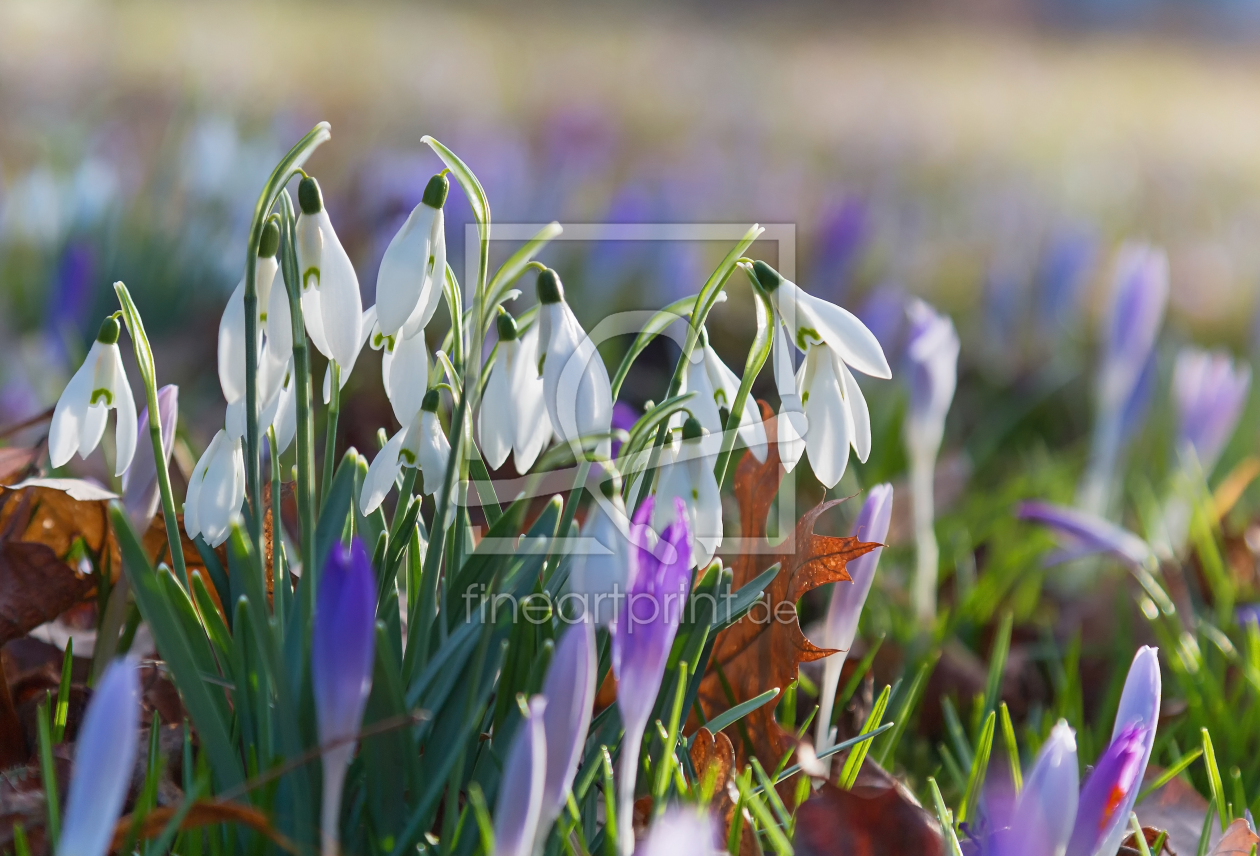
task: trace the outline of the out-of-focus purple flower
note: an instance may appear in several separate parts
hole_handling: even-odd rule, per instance
[[[1158,722],[1161,696],[1161,680],[1157,649],[1144,645],[1137,652],[1129,670],[1116,715],[1111,744],[1103,754],[1081,792],[1080,806],[1068,856],[1099,856],[1116,852],[1127,830],[1128,820],[1152,751]]]
[[[1092,856],[1106,852],[1106,844],[1114,827],[1122,832],[1127,825],[1128,809],[1136,795],[1144,765],[1142,759],[1148,728],[1136,724],[1125,727],[1102,754],[1081,791],[1079,799],[1079,809],[1067,852],[1072,856]]]
[[[1158,376],[1158,363],[1156,355],[1153,351],[1143,367],[1132,393],[1127,400],[1119,418],[1119,434],[1122,443],[1126,443],[1136,435],[1144,425],[1154,397],[1155,387]]]
[[[1062,719],[1054,728],[1039,752],[1036,763],[1025,781],[1007,829],[997,832],[993,837],[991,856],[1056,856],[1062,852],[1072,834],[1078,807],[1078,766],[1075,734]]]
[[[1065,545],[1065,550],[1053,556],[1046,564],[1053,564],[1099,553],[1109,553],[1138,567],[1148,567],[1154,560],[1154,554],[1150,546],[1140,537],[1117,525],[1081,510],[1039,501],[1028,501],[1021,504],[1017,511],[1017,518],[1042,524],[1052,529]]]
[[[670,808],[651,826],[645,839],[636,852],[636,856],[716,856],[726,851],[719,843],[718,829],[712,814],[689,807],[675,806]]]
[[[80,727],[76,744],[72,777],[57,852],[58,856],[103,856],[107,852],[130,785],[136,752],[140,694],[139,681],[135,662],[129,659],[116,660],[108,666],[97,685]]]
[[[865,201],[856,196],[847,196],[832,202],[823,212],[819,229],[815,236],[814,272],[812,278],[818,285],[817,292],[830,295],[833,301],[841,299],[850,283],[852,271],[868,238],[869,228],[869,213]]]
[[[1236,365],[1224,351],[1209,352],[1195,348],[1184,348],[1178,353],[1172,381],[1172,394],[1178,413],[1178,452],[1188,446],[1194,453],[1205,475],[1210,474],[1235,429],[1248,395],[1251,374],[1249,367],[1241,363]]]
[[[123,504],[136,531],[143,533],[156,513],[160,498],[156,461],[149,444],[149,413],[147,405],[140,415],[137,434],[142,448],[122,477]],[[167,466],[172,453],[178,416],[178,386],[167,385],[158,390],[157,396],[160,419],[160,432],[163,455],[163,466]]]
[[[1127,243],[1121,249],[1117,259],[1110,303],[1105,324],[1101,358],[1096,381],[1096,414],[1090,461],[1078,493],[1078,505],[1094,514],[1107,514],[1114,491],[1114,476],[1119,453],[1124,440],[1125,419],[1148,365],[1163,319],[1169,296],[1168,262],[1164,252],[1148,245]]]
[[[633,802],[641,742],[663,678],[666,662],[678,628],[690,581],[691,555],[689,530],[685,505],[677,499],[674,520],[664,531],[659,541],[654,544],[651,526],[654,498],[650,497],[639,507],[632,524],[631,574],[625,602],[612,628],[612,656],[614,672],[618,681],[617,702],[624,728],[619,760],[618,843],[624,855],[633,848]]]
[[[596,654],[594,623],[584,620],[568,629],[562,637],[550,664],[542,692],[547,704],[543,719],[546,749],[546,770],[536,837],[545,836],[562,810],[581,759],[591,719],[596,690]]]
[[[546,731],[544,720],[547,702],[543,696],[534,696],[529,703],[528,717],[521,723],[514,738],[499,786],[495,814],[495,856],[530,856],[539,828],[539,820],[548,765]]]
[[[1237,606],[1235,610],[1235,621],[1241,627],[1245,627],[1249,624],[1254,624],[1260,627],[1260,603],[1252,603]]]
[[[1026,334],[1025,323],[1029,280],[1026,260],[1022,254],[1002,253],[991,263],[984,281],[984,311],[986,344],[1003,368],[1015,365],[1014,361],[1002,358],[1022,353],[1022,339]]]
[[[832,708],[842,668],[856,633],[861,612],[869,592],[882,550],[882,546],[849,562],[847,567],[852,582],[833,584],[829,608],[825,621],[821,647],[840,651],[825,658],[816,736],[817,751],[822,752],[831,746],[830,727]],[[886,539],[891,519],[893,492],[891,484],[880,484],[871,488],[850,534],[863,541],[882,543]]]
[[[611,427],[616,430],[621,430],[629,432],[641,415],[632,405],[620,400],[615,402],[613,406]],[[611,457],[616,458],[622,444],[620,440],[614,439],[611,448]]]
[[[906,352],[910,398],[906,429],[908,442],[935,454],[940,445],[945,420],[955,392],[960,343],[952,321],[921,300],[915,299],[906,309],[910,330]]]
[[[80,333],[84,328],[93,303],[92,281],[95,270],[95,255],[90,244],[79,240],[74,240],[69,243],[58,262],[54,278],[54,286],[49,292],[45,321],[47,328],[60,337],[69,332]]]
[[[1088,280],[1097,253],[1097,243],[1093,232],[1082,227],[1069,227],[1058,230],[1050,237],[1038,263],[1035,276],[1037,292],[1037,321],[1044,335],[1055,336],[1070,324],[1079,312],[1083,287]]]
[[[856,313],[861,322],[875,335],[885,353],[896,353],[900,351],[902,337],[906,323],[906,296],[900,286],[892,283],[886,283],[878,286],[868,295]]]
[[[323,752],[324,788],[321,822],[323,854],[335,856],[337,849],[341,795],[346,769],[354,753],[354,737],[359,730],[371,685],[374,658],[376,585],[369,558],[361,542],[356,537],[349,547],[334,545],[319,580],[311,646],[311,672],[319,737],[322,744],[346,741]]]

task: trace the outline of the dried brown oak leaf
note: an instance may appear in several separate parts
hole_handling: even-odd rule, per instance
[[[1251,831],[1246,820],[1241,818],[1233,821],[1216,847],[1211,853],[1211,856],[1249,856],[1260,843],[1260,837]]]
[[[743,552],[732,560],[733,586],[737,590],[778,561],[781,568],[765,591],[763,605],[756,606],[749,614],[717,635],[708,670],[701,683],[699,697],[706,719],[775,687],[784,688],[796,679],[800,663],[819,659],[835,651],[814,646],[803,634],[794,607],[806,592],[824,584],[851,580],[846,568],[847,562],[879,546],[852,538],[817,535],[813,530],[817,517],[842,500],[820,503],[799,519],[794,532],[775,552]],[[734,492],[739,506],[742,538],[761,542],[766,540],[767,516],[783,477],[773,413],[765,402],[760,402],[767,432],[768,450],[764,463],[745,452],[734,477]],[[794,742],[773,717],[775,704],[765,704],[741,720],[758,758],[767,769],[773,769]],[[731,732],[739,768],[748,762],[747,749],[737,730]]]
[[[905,786],[868,760],[864,765],[853,789],[847,791],[827,783],[797,809],[794,845],[797,856],[902,856],[909,853],[918,856],[944,856],[944,843],[938,823],[918,802]]]

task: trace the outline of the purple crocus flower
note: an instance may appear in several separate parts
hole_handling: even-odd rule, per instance
[[[356,537],[348,548],[338,544],[332,548],[319,582],[311,645],[311,667],[318,731],[321,744],[338,743],[323,752],[324,787],[321,823],[323,856],[336,856],[341,796],[346,771],[355,749],[355,736],[359,730],[370,689],[374,657],[376,585],[368,556],[360,540]]]
[[[80,726],[75,751],[72,777],[57,852],[58,856],[103,856],[107,852],[130,785],[136,755],[140,692],[136,663],[129,658],[112,662],[106,669],[97,685]]]
[[[1163,251],[1147,245],[1127,244],[1119,252],[1104,335],[1103,351],[1096,384],[1096,417],[1090,463],[1079,490],[1078,505],[1094,514],[1106,514],[1111,503],[1115,467],[1123,440],[1123,416],[1136,392],[1158,336],[1168,301],[1169,287],[1167,258]]]
[[[1017,800],[1008,828],[993,835],[992,849],[984,851],[994,856],[1056,856],[1062,852],[1072,834],[1077,813],[1079,777],[1075,733],[1062,719],[1054,728],[1044,744]]]
[[[1205,476],[1210,474],[1234,431],[1248,395],[1250,380],[1250,368],[1242,363],[1236,365],[1224,351],[1209,352],[1195,348],[1184,348],[1178,353],[1172,381],[1172,394],[1178,413],[1177,451],[1192,450]]]
[[[861,198],[847,195],[837,202],[833,202],[824,210],[819,230],[815,237],[814,278],[819,284],[819,292],[829,293],[835,302],[845,295],[853,270],[867,242],[870,224],[867,205]]]
[[[1081,291],[1088,280],[1095,261],[1097,242],[1093,232],[1083,226],[1069,226],[1057,230],[1050,238],[1038,262],[1035,275],[1037,294],[1037,320],[1043,334],[1054,338],[1074,320],[1080,309]]]
[[[614,430],[630,431],[641,415],[633,406],[622,401],[616,401],[613,406],[611,426]],[[618,454],[622,444],[620,440],[613,439],[611,449],[611,455],[615,459]]]
[[[952,321],[921,300],[915,300],[906,309],[910,327],[906,356],[910,395],[903,433],[909,460],[912,502],[914,512],[917,564],[912,598],[918,618],[923,621],[934,620],[936,610],[936,589],[939,553],[934,531],[934,477],[936,460],[943,436],[945,420],[955,392],[960,343]]]
[[[851,582],[833,583],[829,608],[823,630],[822,647],[839,651],[825,658],[816,736],[817,751],[822,752],[831,746],[830,724],[833,704],[842,668],[856,633],[861,612],[869,592],[882,550],[881,546],[848,563]],[[864,541],[882,543],[886,539],[890,523],[893,501],[893,487],[885,483],[872,487],[853,526],[851,535]]]
[[[529,701],[528,716],[521,724],[513,740],[498,790],[498,799],[495,809],[495,856],[530,856],[538,829],[547,772],[547,744],[544,717],[548,702],[541,696],[535,696]]]
[[[1152,549],[1143,539],[1123,528],[1097,516],[1078,509],[1039,501],[1029,501],[1021,504],[1017,511],[1017,518],[1042,524],[1053,530],[1065,544],[1065,548],[1048,559],[1047,564],[1054,564],[1098,553],[1109,553],[1134,566],[1149,568],[1155,559]]]
[[[158,479],[155,457],[151,451],[141,451],[133,460],[127,471],[122,475],[123,504],[133,525],[139,533],[143,533],[156,513],[160,499]],[[178,386],[166,385],[157,392],[163,459],[163,466],[167,466],[172,453],[178,417]],[[148,443],[149,429],[149,413],[147,405],[140,415],[137,434],[141,443]]]
[[[549,832],[552,824],[561,813],[581,759],[592,715],[596,689],[596,653],[594,625],[590,620],[583,620],[567,630],[561,639],[549,667],[542,693],[547,702],[543,720],[546,748],[545,778],[537,827],[537,838],[541,839]]]
[[[725,852],[725,848],[719,843],[718,828],[712,815],[706,811],[698,811],[692,807],[673,806],[652,824],[644,841],[635,856],[715,856]]]
[[[640,507],[633,520],[630,579],[626,601],[612,627],[613,669],[618,681],[617,701],[625,732],[620,748],[617,840],[623,855],[633,850],[633,803],[641,742],[662,681],[668,656],[676,634],[689,587],[691,562],[690,534],[683,500],[677,498],[674,519],[654,545],[650,524],[655,498],[649,497]]]

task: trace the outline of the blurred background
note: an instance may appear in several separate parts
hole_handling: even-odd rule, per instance
[[[1252,352],[1260,267],[1260,54],[1260,1],[1241,0],[969,0],[965,2],[732,4],[415,4],[181,3],[34,0],[0,3],[0,423],[11,424],[51,406],[114,298],[108,283],[126,280],[157,343],[160,380],[181,384],[186,469],[222,421],[222,401],[212,366],[218,316],[242,270],[247,222],[266,175],[283,152],[319,119],[332,121],[333,137],[307,166],[322,180],[331,216],[358,269],[366,306],[372,304],[380,254],[440,163],[418,140],[428,132],[452,146],[482,179],[497,222],[698,222],[795,224],[797,281],[805,288],[859,312],[895,354],[905,296],[922,294],[953,316],[963,340],[960,391],[948,432],[975,468],[1020,425],[1040,440],[1084,442],[1089,422],[1088,365],[1115,249],[1126,238],[1148,239],[1169,249],[1173,290],[1168,351],[1192,339]],[[727,246],[671,243],[554,245],[543,258],[562,271],[572,301],[587,327],[613,309],[654,307],[697,290]],[[376,426],[391,423],[375,360],[367,359],[352,380],[347,441],[372,449]],[[752,322],[746,284],[732,280],[731,299],[712,319],[714,341],[729,365],[742,366]],[[633,404],[661,396],[671,358],[663,346],[625,388]],[[455,190],[446,215],[454,268],[461,275],[467,204]],[[900,470],[876,454],[870,479]],[[995,433],[990,400],[1012,413]],[[1235,443],[1254,446],[1254,430],[1245,423]]]

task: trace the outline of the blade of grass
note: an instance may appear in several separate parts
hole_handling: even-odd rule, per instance
[[[1011,634],[1013,623],[1013,615],[1009,610],[1003,613],[995,636],[989,664],[989,670],[985,690],[983,711],[986,716],[995,710],[1001,687],[1002,678],[1009,652]]]
[[[990,712],[986,718],[977,746],[976,751],[968,777],[967,785],[957,818],[960,823],[967,821],[975,812],[986,776],[995,731],[996,713]]]
[[[1223,790],[1223,785],[1210,734],[1206,727],[1201,728],[1203,754],[1212,798],[1216,804],[1222,832],[1227,828],[1229,820]]]
[[[55,851],[59,840],[60,824],[59,796],[53,756],[47,700],[38,705],[36,711],[41,779],[45,793],[47,826],[46,831],[51,850]]]
[[[943,834],[949,846],[951,856],[963,856],[961,847],[954,829],[953,816],[946,806],[935,779],[929,776],[927,780],[933,799],[934,807],[938,821],[941,825]]]
[[[870,747],[870,740],[856,746],[846,760],[839,781],[840,787],[846,790],[851,789],[856,782],[860,768]],[[861,735],[869,734],[879,727],[888,703],[891,690],[891,686],[886,685],[875,703],[860,732]]]
[[[1018,745],[1016,741],[1013,725],[1007,704],[1003,701],[999,707],[1003,739],[1004,744],[1007,750],[1010,773],[1015,796],[1018,797],[1023,788],[1022,775]]]
[[[52,725],[52,743],[57,744],[62,742],[64,736],[68,713],[71,677],[71,669],[73,657],[73,641],[71,637],[67,642],[64,654],[61,675],[55,705],[55,713]]]
[[[1166,770],[1153,782],[1140,792],[1135,804],[1139,804],[1153,793],[1161,788],[1179,775],[1203,754],[1203,749],[1196,749],[1185,755],[1171,767]]]

